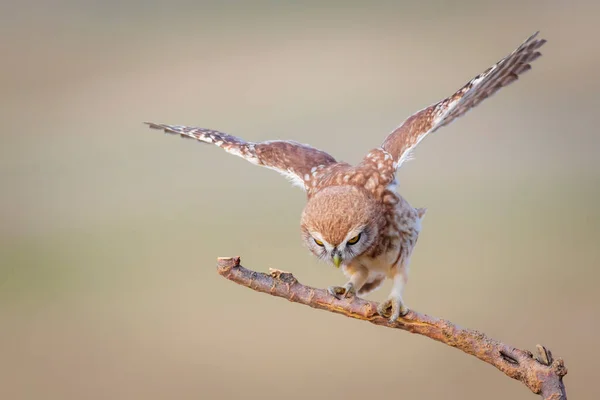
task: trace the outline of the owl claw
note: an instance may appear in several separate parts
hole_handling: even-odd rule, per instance
[[[328,287],[328,292],[339,300],[346,298],[352,297],[356,295],[356,291],[353,284],[349,281],[347,284],[342,287],[338,286],[332,286]]]
[[[409,311],[407,307],[403,303],[401,299],[397,298],[390,298],[384,302],[380,303],[377,308],[377,311],[380,316],[385,317],[389,316],[389,322],[392,323],[399,319],[401,316],[405,316]]]
[[[341,296],[345,294],[345,290],[343,287],[337,286],[329,286],[327,290],[328,290],[329,294],[330,294],[335,297],[339,300],[341,300],[342,297]]]

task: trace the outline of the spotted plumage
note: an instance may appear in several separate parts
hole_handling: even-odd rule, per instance
[[[240,138],[217,131],[185,126],[148,123],[150,127],[215,145],[254,164],[275,170],[306,191],[307,202],[301,217],[301,231],[304,242],[311,252],[321,259],[340,267],[349,279],[343,287],[332,286],[328,290],[336,296],[364,295],[378,288],[386,278],[393,279],[393,288],[388,300],[379,306],[378,311],[394,320],[408,311],[401,296],[408,277],[409,261],[420,232],[425,209],[412,207],[397,191],[395,172],[407,159],[410,153],[425,136],[458,118],[503,87],[517,80],[518,76],[531,68],[530,63],[541,55],[538,50],[546,41],[537,38],[537,33],[529,38],[514,51],[484,72],[473,79],[451,96],[412,115],[387,136],[381,147],[370,151],[359,164],[354,166],[334,159],[331,155],[310,146],[291,141],[247,142]]]

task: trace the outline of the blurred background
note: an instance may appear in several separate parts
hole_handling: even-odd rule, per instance
[[[425,140],[399,174],[401,193],[415,206],[428,208],[405,297],[409,307],[483,332],[517,347],[531,350],[540,342],[565,359],[570,374],[564,379],[570,396],[580,399],[600,398],[597,380],[600,235],[600,146],[596,118],[600,103],[597,67],[600,3],[579,1],[301,1],[59,1],[3,2],[0,8],[0,119],[0,398],[5,399],[345,399],[398,397],[406,399],[533,399],[527,387],[472,357],[428,339],[296,305],[237,286],[216,275],[216,257],[241,255],[244,266],[265,272],[270,267],[291,271],[305,284],[321,287],[345,282],[341,272],[316,261],[301,244],[298,221],[306,196],[272,171],[259,168],[214,148],[148,130],[143,121],[195,125],[224,131],[250,140],[293,139],[319,147],[346,161],[356,162],[412,113],[448,95],[514,49],[537,29],[548,42],[532,71],[464,117]],[[388,296],[389,283],[369,298],[379,301]]]

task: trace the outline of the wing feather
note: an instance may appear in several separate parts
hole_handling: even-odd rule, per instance
[[[282,141],[248,142],[240,138],[217,131],[208,129],[176,125],[158,124],[147,122],[150,128],[162,130],[166,133],[179,135],[185,138],[192,138],[202,142],[216,145],[231,154],[241,157],[254,164],[274,170],[285,176],[295,185],[305,189],[313,176],[312,171],[317,167],[336,163],[335,159],[327,153],[307,145],[291,141]]]
[[[397,168],[409,158],[410,153],[426,135],[450,123],[495,93],[501,88],[517,80],[520,75],[532,68],[530,64],[542,54],[537,50],[547,41],[543,39],[536,39],[539,32],[536,32],[510,54],[502,59],[484,72],[473,79],[451,96],[416,113],[408,118],[385,139],[381,147],[393,156]]]

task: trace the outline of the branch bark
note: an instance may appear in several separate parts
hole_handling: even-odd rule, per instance
[[[257,291],[284,298],[297,303],[366,321],[378,325],[407,331],[425,336],[460,350],[494,366],[508,376],[525,384],[533,393],[541,395],[544,400],[567,400],[563,378],[568,372],[561,358],[554,359],[550,351],[538,344],[536,357],[529,351],[517,349],[509,345],[488,337],[479,331],[461,328],[446,320],[433,317],[410,310],[407,315],[392,323],[377,314],[377,303],[356,297],[339,300],[324,290],[303,285],[290,273],[272,269],[269,275],[249,270],[241,266],[239,257],[233,258],[218,258],[218,273],[229,280]]]

